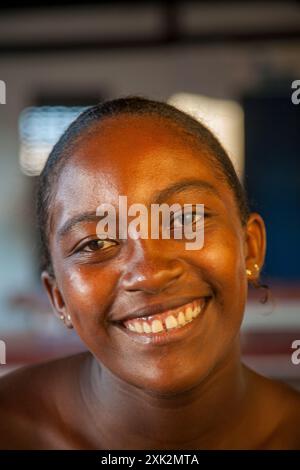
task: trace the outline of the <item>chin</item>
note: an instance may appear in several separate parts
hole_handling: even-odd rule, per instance
[[[145,376],[143,380],[141,376],[139,378],[135,377],[135,380],[130,383],[132,383],[139,388],[154,395],[160,396],[170,396],[184,393],[189,391],[196,387],[205,379],[206,375],[205,373],[199,375],[199,371],[197,371],[197,374],[190,374],[178,375],[178,371],[174,373],[172,372],[171,374],[166,372],[160,371],[161,372],[154,377]]]

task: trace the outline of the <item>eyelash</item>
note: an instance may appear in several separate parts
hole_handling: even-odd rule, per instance
[[[110,240],[103,240],[96,238],[98,239],[92,239],[86,242],[79,247],[75,250],[75,253],[92,253],[100,251],[104,251],[110,247],[105,248],[101,247],[97,247],[99,248],[95,250],[85,250],[89,245],[96,242],[96,243],[100,243],[99,242],[103,244],[108,243],[110,246],[117,245],[117,242]]]

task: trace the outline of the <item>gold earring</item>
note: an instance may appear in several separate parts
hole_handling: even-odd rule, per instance
[[[250,269],[246,269],[246,273],[249,277],[250,276],[252,275],[252,271]]]
[[[256,270],[257,271],[261,270],[260,269],[258,265],[258,263],[257,265],[255,262],[254,267]]]

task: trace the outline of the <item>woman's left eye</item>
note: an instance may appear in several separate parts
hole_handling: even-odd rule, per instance
[[[112,241],[108,240],[95,239],[89,241],[83,245],[77,250],[80,252],[85,252],[89,253],[98,251],[103,250],[110,247],[110,246],[114,246],[116,243]]]
[[[191,212],[189,213],[183,213],[173,219],[173,224],[174,228],[181,228],[182,226],[186,226],[194,224],[202,219],[203,215],[196,212]]]

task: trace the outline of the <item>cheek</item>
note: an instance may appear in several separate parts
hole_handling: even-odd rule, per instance
[[[61,276],[60,283],[65,303],[68,311],[71,315],[74,326],[80,335],[83,332],[89,334],[89,329],[104,325],[105,312],[110,302],[113,289],[118,278],[118,274],[110,270],[106,272],[104,269],[99,272],[99,267],[72,266]]]
[[[243,316],[247,295],[247,281],[245,273],[245,264],[243,238],[240,234],[228,229],[221,232],[208,235],[203,248],[195,255],[190,254],[190,260],[199,271],[199,276],[212,287],[215,295],[214,301],[219,312],[218,321],[221,323],[231,324],[238,328]]]
[[[209,274],[216,282],[221,287],[228,288],[222,292],[226,294],[227,290],[233,291],[238,288],[243,284],[244,274],[244,260],[242,246],[239,240],[233,235],[223,236],[217,243],[212,242],[208,242],[203,254],[206,269]]]

